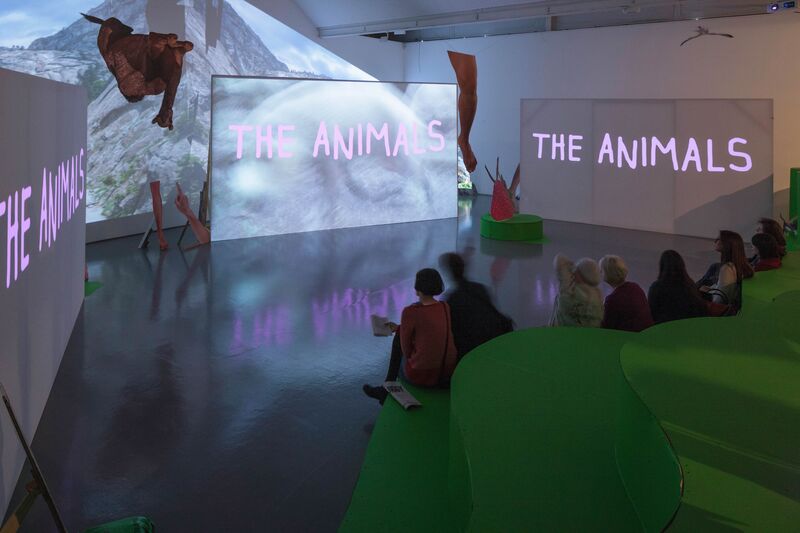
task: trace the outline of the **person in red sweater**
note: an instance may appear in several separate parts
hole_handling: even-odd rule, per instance
[[[641,331],[653,325],[653,321],[650,308],[645,293],[638,284],[626,280],[628,269],[621,257],[612,255],[607,255],[602,258],[599,263],[603,278],[614,290],[605,298],[603,319],[601,324],[603,328],[637,332]]]
[[[400,373],[401,365],[403,378],[411,384],[428,387],[449,385],[449,380],[456,366],[457,354],[451,330],[451,318],[448,304],[435,298],[444,291],[444,282],[436,269],[425,268],[417,273],[414,287],[419,298],[418,302],[408,306],[402,311],[400,324],[389,323],[389,327],[395,332],[389,366],[385,381],[396,381]],[[362,389],[366,395],[376,399],[382,404],[388,394],[384,387],[365,384]]]

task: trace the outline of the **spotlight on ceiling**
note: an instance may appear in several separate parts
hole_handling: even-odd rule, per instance
[[[797,5],[797,1],[782,1],[784,2],[771,3],[767,5],[767,12],[772,13],[777,12],[784,9],[794,9]]]

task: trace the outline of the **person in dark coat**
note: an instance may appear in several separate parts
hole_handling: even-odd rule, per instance
[[[498,336],[513,330],[513,320],[499,312],[494,305],[488,290],[484,285],[467,279],[465,275],[465,260],[457,253],[445,253],[439,258],[440,265],[450,276],[454,283],[454,287],[445,294],[445,299],[450,307],[452,319],[452,330],[459,360],[476,347]]]

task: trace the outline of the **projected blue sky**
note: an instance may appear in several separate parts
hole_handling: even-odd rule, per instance
[[[20,46],[27,47],[34,39],[55,33],[73,21],[81,10],[85,10],[96,5],[98,1],[74,0],[65,0],[32,2],[28,0],[4,0],[0,6],[0,46]]]

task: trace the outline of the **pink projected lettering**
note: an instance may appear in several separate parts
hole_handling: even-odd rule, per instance
[[[717,163],[723,161],[715,151],[715,140],[710,138],[700,141],[693,137],[682,140],[672,137],[665,141],[655,136],[627,139],[622,136],[613,137],[611,133],[604,133],[596,152],[595,160],[597,165],[613,165],[620,169],[626,168],[632,170],[639,168],[656,167],[665,164],[665,159],[671,163],[672,169],[676,172],[703,172],[720,173],[728,171],[739,172],[748,172],[753,168],[752,156],[741,149],[749,142],[745,138],[735,137],[727,140],[727,155],[730,160],[726,166]],[[537,159],[549,159],[555,161],[582,162],[581,155],[583,136],[575,134],[532,132],[530,137],[534,140],[534,151]],[[700,149],[703,143],[706,150]]]
[[[18,191],[13,192],[13,204],[11,195],[8,196],[7,203],[7,212],[6,217],[7,221],[6,260],[6,288],[10,287],[12,271],[13,273],[13,280],[16,281],[18,277],[18,266],[19,222]],[[13,256],[13,270],[11,262],[12,254]]]
[[[371,123],[350,125],[331,124],[321,121],[316,130],[311,151],[312,157],[331,157],[335,160],[343,159],[349,161],[356,157],[371,155],[378,145],[382,144],[383,150],[378,149],[375,153],[384,152],[386,157],[417,156],[430,152],[442,152],[446,145],[445,138],[441,131],[442,121],[433,119],[423,129],[418,123],[391,125],[385,122],[377,126]],[[228,130],[234,133],[236,159],[241,159],[252,152],[256,159],[261,159],[265,151],[267,159],[272,159],[277,153],[277,158],[292,158],[296,154],[288,150],[291,144],[303,140],[289,135],[296,130],[295,125],[289,124],[274,125],[228,124]],[[581,150],[580,146],[574,145],[574,141],[583,138],[570,136],[570,157],[574,157],[574,152]],[[561,146],[562,158],[565,146]],[[563,134],[560,143],[565,142]]]
[[[30,218],[26,216],[25,204],[29,198],[30,200],[32,188],[27,186],[22,189],[21,200],[21,218],[22,224],[20,232],[20,252],[21,256],[20,261],[20,271],[23,272],[27,269],[30,259],[25,249],[25,235],[30,228],[31,224]]]
[[[741,138],[732,138],[728,144],[728,151],[731,156],[744,159],[744,165],[730,165],[732,170],[740,172],[746,172],[752,169],[752,159],[749,154],[736,150],[736,145],[739,144],[746,145],[748,140]]]
[[[60,162],[55,168],[56,172],[43,168],[38,200],[38,205],[34,193],[34,187],[27,185],[8,193],[0,203],[0,218],[5,217],[6,239],[5,285],[8,289],[21,278],[35,260],[35,255],[31,255],[29,248],[31,226],[39,229],[38,247],[35,251],[41,253],[54,245],[62,225],[72,220],[85,196],[85,187],[84,148],[78,153]],[[39,215],[38,225],[31,217],[31,213]]]

